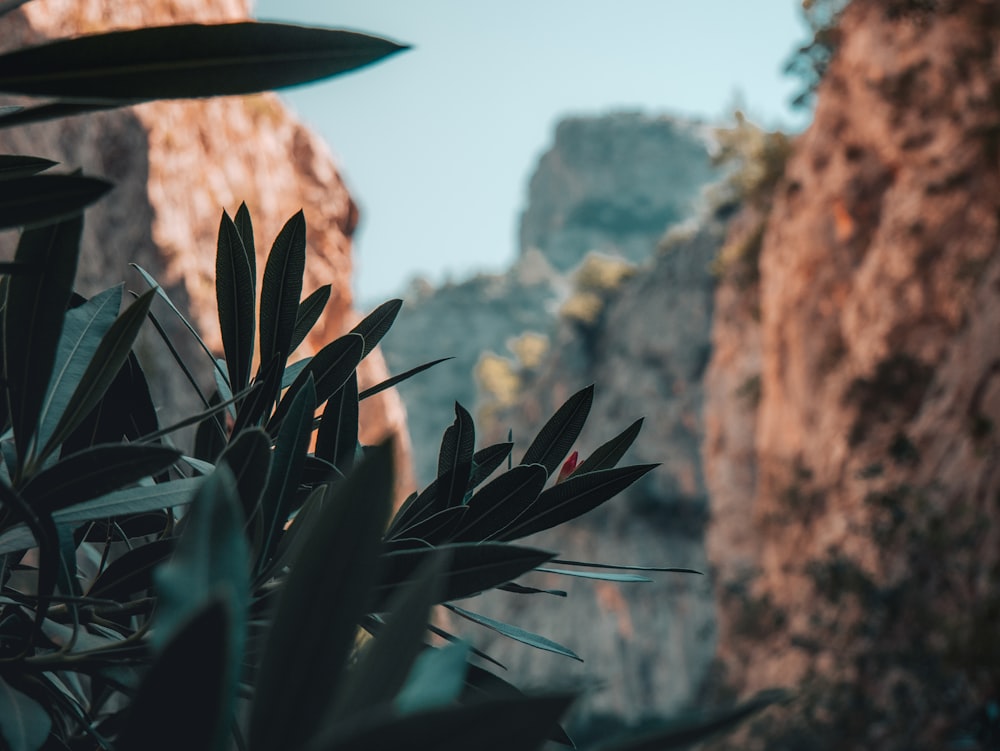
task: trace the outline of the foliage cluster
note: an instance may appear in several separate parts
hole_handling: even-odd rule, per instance
[[[388,747],[530,749],[550,740],[571,743],[556,723],[574,697],[568,693],[527,696],[485,666],[496,661],[434,624],[434,607],[533,647],[575,657],[571,649],[479,614],[456,602],[496,588],[526,596],[547,594],[521,578],[535,571],[624,582],[645,580],[633,567],[564,560],[518,540],[575,518],[612,498],[653,466],[616,466],[637,432],[631,428],[604,444],[569,475],[557,473],[584,425],[594,394],[591,386],[572,396],[541,429],[518,466],[510,466],[511,442],[475,449],[473,420],[460,404],[441,442],[437,479],[392,513],[393,465],[391,445],[359,445],[358,402],[435,364],[430,362],[359,392],[356,369],[391,327],[401,304],[390,300],[313,356],[289,363],[289,356],[321,316],[330,287],[301,299],[307,228],[301,211],[289,220],[270,247],[258,292],[256,239],[247,206],[219,219],[216,290],[224,359],[204,348],[217,390],[207,398],[198,387],[199,363],[184,362],[149,307],[157,296],[184,319],[155,279],[137,268],[149,290],[128,295],[121,284],[85,300],[73,291],[85,207],[107,192],[108,182],[79,174],[45,174],[54,163],[38,157],[0,156],[0,226],[22,228],[14,260],[0,263],[2,394],[0,401],[0,739],[10,749],[363,749]],[[351,71],[402,49],[392,42],[356,33],[272,24],[240,23],[147,28],[58,41],[0,56],[0,91],[47,98],[41,105],[4,110],[0,128],[152,99],[250,93]],[[204,402],[204,410],[174,425],[161,426],[134,342],[148,324],[154,327]],[[610,749],[673,748],[737,721],[772,699],[766,697],[715,716],[668,724]],[[170,443],[175,430],[197,424],[196,443],[189,455]]]

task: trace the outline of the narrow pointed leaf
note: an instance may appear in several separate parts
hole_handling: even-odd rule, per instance
[[[281,380],[281,388],[284,389],[290,387],[309,364],[312,359],[311,356],[287,365],[284,369]]]
[[[648,583],[653,580],[644,576],[633,574],[620,574],[603,572],[579,571],[564,569],[556,569],[548,567],[540,567],[536,570],[543,573],[549,573],[593,580],[608,581],[620,583]]]
[[[431,544],[442,544],[450,540],[454,531],[458,529],[462,522],[463,518],[467,512],[467,508],[462,506],[457,506],[444,509],[421,521],[407,528],[405,533],[407,538],[422,540]]]
[[[81,305],[66,312],[51,380],[39,417],[38,441],[42,446],[48,441],[65,410],[77,385],[96,352],[101,340],[116,319],[121,305],[122,286],[118,285],[103,292]]]
[[[520,464],[542,464],[550,476],[557,470],[578,437],[588,416],[593,401],[594,387],[591,385],[574,394],[565,402],[542,428],[523,456]]]
[[[49,736],[52,724],[49,714],[37,701],[12,687],[8,682],[0,678],[0,738],[4,741],[3,746],[14,751],[36,751],[42,747]]]
[[[166,538],[152,541],[132,549],[110,563],[94,582],[87,594],[90,597],[126,601],[131,595],[151,589],[154,584],[153,571],[169,558],[175,548],[175,539]]]
[[[241,402],[233,428],[233,435],[237,435],[246,428],[258,426],[269,416],[281,387],[282,362],[280,357],[275,356],[267,366],[259,369],[254,382],[255,389]]]
[[[453,357],[442,358],[420,365],[405,372],[392,377],[360,392],[359,396],[359,400],[363,400],[388,389],[442,362],[453,359]]]
[[[302,84],[353,70],[406,48],[386,40],[351,32],[271,23],[242,22],[214,25],[187,24],[111,32],[57,41],[0,55],[0,92],[95,101],[133,101],[245,94]]]
[[[506,637],[541,650],[556,653],[583,662],[582,658],[566,647],[544,637],[525,630],[519,627],[496,620],[464,609],[449,603],[447,608],[461,617],[485,627]]]
[[[360,618],[364,615],[371,593],[381,536],[391,508],[394,479],[391,443],[385,443],[370,451],[349,476],[332,489],[309,536],[303,540],[281,591],[257,677],[257,685],[249,722],[250,751],[277,751],[299,747],[312,736],[336,693]],[[286,676],[296,676],[294,681],[287,681]]]
[[[219,458],[219,462],[227,465],[235,478],[238,494],[244,517],[248,520],[253,518],[267,484],[272,460],[272,453],[269,438],[263,430],[258,428],[243,431],[228,445]]]
[[[255,278],[248,251],[235,224],[227,213],[223,211],[219,229],[216,262],[216,293],[221,334],[231,388],[238,391],[249,384],[254,346],[255,310]]]
[[[518,594],[546,594],[564,598],[568,596],[567,592],[563,590],[549,590],[526,586],[515,582],[511,582],[498,587],[499,590]]]
[[[230,663],[232,632],[236,618],[222,598],[215,598],[197,612],[173,637],[153,663],[130,706],[115,747],[127,751],[173,751],[177,749],[208,751],[217,747],[229,721],[228,708],[233,699],[230,676],[236,666]],[[176,717],[184,721],[164,721]]]
[[[658,465],[650,464],[603,470],[578,476],[574,475],[567,480],[543,492],[527,512],[515,523],[501,533],[499,539],[512,540],[556,526],[588,512],[615,496]]]
[[[495,543],[471,544],[457,543],[439,546],[438,550],[450,550],[451,557],[442,592],[442,601],[464,598],[513,580],[552,559],[553,553],[533,548]],[[384,602],[391,592],[412,576],[414,571],[434,552],[435,548],[422,548],[385,553],[380,560],[378,586],[376,590],[379,602]]]
[[[358,426],[359,412],[357,378],[356,374],[353,370],[346,383],[327,401],[318,430],[315,452],[316,456],[329,462],[346,474],[353,465],[358,439]]]
[[[510,454],[513,448],[513,443],[499,443],[482,449],[473,455],[473,468],[470,475],[469,486],[470,490],[476,488],[496,470]]]
[[[454,406],[456,417],[454,423],[445,430],[439,454],[438,477],[442,484],[438,487],[438,499],[437,508],[450,508],[461,504],[467,488],[472,466],[475,437],[472,416],[457,401]]]
[[[234,218],[234,222],[242,241],[247,254],[247,259],[252,273],[252,277],[256,282],[256,249],[251,218],[248,208],[245,202],[241,202]]]
[[[0,229],[43,224],[70,218],[100,198],[112,188],[112,184],[102,179],[79,175],[47,175],[43,174],[0,181]]]
[[[403,303],[401,299],[392,299],[380,305],[353,328],[351,332],[360,334],[364,337],[365,347],[362,358],[368,355],[390,329],[394,322]]]
[[[596,449],[590,456],[576,467],[575,472],[579,474],[615,467],[633,443],[641,430],[644,419],[640,418],[634,422],[624,431]]]
[[[322,286],[309,295],[298,307],[295,325],[290,346],[290,352],[295,350],[304,340],[321,316],[330,297],[331,291],[331,285],[327,284]]]
[[[45,171],[59,163],[46,159],[37,157],[18,155],[2,154],[0,158],[0,181],[26,177]]]
[[[39,512],[50,513],[89,500],[130,485],[144,478],[153,476],[169,467],[181,457],[180,452],[170,447],[136,444],[105,444],[90,448],[64,458],[35,475],[22,490],[22,495]]]
[[[609,564],[594,562],[588,562],[569,560],[553,559],[552,564],[569,565],[590,568],[613,570],[622,570],[679,573],[684,573],[701,574],[704,573],[693,569],[672,567],[646,566]]]
[[[495,538],[518,519],[535,501],[541,493],[547,479],[547,472],[542,465],[519,465],[500,476],[482,488],[468,503],[468,512],[459,531],[454,534],[455,541],[483,541]]]
[[[83,374],[50,438],[41,452],[43,458],[65,440],[99,402],[127,359],[148,312],[154,293],[151,289],[139,298],[118,317],[102,338],[93,357]]]
[[[15,260],[41,267],[45,272],[37,275],[20,275],[9,278],[3,320],[3,339],[6,388],[19,465],[23,464],[38,424],[38,420],[55,361],[64,318],[76,270],[83,219],[79,215],[58,224],[24,231],[18,244]]]
[[[423,645],[423,637],[426,632],[432,606],[439,601],[443,573],[447,565],[447,551],[429,557],[415,574],[414,578],[399,589],[388,606],[388,614],[385,625],[368,644],[358,663],[341,690],[334,712],[334,718],[344,718],[379,705],[389,705],[406,680],[408,674]]]
[[[266,262],[262,285],[260,307],[260,359],[262,363],[270,362],[273,357],[280,356],[285,361],[290,354],[290,347],[297,315],[305,264],[306,242],[306,227],[304,215],[300,209],[284,226],[275,240]]]

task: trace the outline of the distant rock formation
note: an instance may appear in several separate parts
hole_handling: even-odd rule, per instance
[[[759,277],[748,284],[730,277],[718,290],[707,389],[705,462],[713,510],[708,545],[719,574],[719,654],[727,685],[744,696],[774,685],[795,687],[796,702],[750,725],[751,738],[721,744],[729,749],[996,749],[1000,730],[996,709],[1000,680],[1000,433],[1000,167],[998,161],[1000,110],[1000,5],[974,0],[929,3],[855,0],[842,16],[838,48],[819,90],[815,120],[796,145],[750,262]],[[753,401],[739,399],[741,389],[755,392]]]
[[[572,290],[572,272],[591,251],[636,263],[650,258],[666,228],[690,216],[701,203],[703,189],[719,175],[709,155],[706,127],[673,117],[622,113],[605,116],[568,118],[557,127],[554,145],[543,155],[532,178],[521,224],[519,258],[512,269],[502,274],[478,276],[434,289],[411,289],[399,321],[382,346],[391,371],[398,372],[428,360],[448,356],[456,358],[400,386],[407,408],[418,479],[425,484],[433,478],[441,435],[453,419],[455,399],[471,410],[478,399],[473,369],[485,351],[508,355],[508,344],[529,331],[547,337],[554,333],[558,310]]]
[[[271,243],[285,221],[302,208],[309,228],[305,293],[330,282],[334,290],[321,322],[292,359],[309,354],[351,326],[358,319],[351,298],[351,236],[357,223],[357,209],[343,184],[326,145],[291,115],[274,94],[152,103],[126,109],[0,131],[0,151],[40,155],[115,181],[117,188],[87,212],[78,286],[86,295],[127,278],[135,290],[144,285],[127,266],[133,260],[151,272],[188,313],[211,346],[221,349],[214,303],[214,259],[220,215],[224,207],[232,215],[243,200],[252,213],[260,271]],[[134,4],[109,0],[35,0],[0,19],[4,49],[39,43],[49,38],[146,25],[187,22],[223,22],[248,18],[247,0],[159,0]],[[400,491],[411,486],[404,411],[397,395],[390,391],[362,403],[362,440],[373,441],[387,433],[397,434],[401,467]],[[154,371],[155,402],[186,413],[197,409],[198,401],[160,343],[150,340],[144,350],[146,366]],[[191,363],[205,358],[167,312],[160,316]],[[364,361],[360,373],[363,388],[385,378],[386,368],[377,351]]]

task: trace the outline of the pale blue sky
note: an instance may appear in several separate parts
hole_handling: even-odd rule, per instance
[[[362,222],[355,244],[355,292],[362,306],[394,296],[416,273],[438,282],[449,276],[457,280],[476,270],[497,270],[510,262],[516,254],[516,229],[529,178],[539,155],[550,145],[556,121],[565,115],[627,110],[681,114],[715,122],[723,120],[737,101],[766,126],[802,126],[803,115],[787,108],[797,83],[781,73],[784,60],[807,37],[796,0],[508,0],[502,3],[470,0],[257,0],[256,13],[259,18],[363,30],[413,45],[414,49],[353,74],[284,93],[291,106],[329,141],[350,190],[361,208]]]

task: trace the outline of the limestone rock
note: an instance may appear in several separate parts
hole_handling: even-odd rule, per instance
[[[351,238],[359,215],[326,145],[290,114],[274,93],[251,96],[147,103],[136,107],[0,131],[0,150],[54,158],[68,169],[83,168],[86,172],[111,179],[117,186],[109,196],[87,211],[78,286],[87,295],[126,278],[133,289],[142,290],[142,283],[127,264],[136,261],[162,282],[174,301],[184,308],[211,347],[222,350],[214,301],[214,258],[220,215],[224,208],[232,215],[243,200],[253,215],[259,273],[274,237],[288,218],[303,208],[309,231],[304,293],[328,283],[334,288],[323,318],[292,360],[306,356],[357,322],[351,295]],[[0,19],[4,49],[36,44],[49,38],[148,25],[189,22],[223,22],[248,18],[246,0],[164,0],[128,4],[111,0],[36,0]],[[362,403],[362,440],[372,442],[387,434],[396,434],[402,473],[400,491],[411,486],[404,408],[392,390]],[[153,401],[181,411],[195,410],[199,401],[158,342],[148,341],[143,353],[158,388]],[[204,357],[168,313],[157,311],[189,362],[203,362]],[[360,369],[361,389],[383,379],[387,373],[379,351],[367,358]]]
[[[841,19],[839,48],[819,90],[814,122],[797,143],[763,232],[756,284],[749,291],[729,282],[718,291],[707,397],[706,474],[714,508],[708,550],[720,573],[720,655],[728,685],[744,695],[772,685],[796,686],[799,701],[756,726],[757,741],[739,748],[922,749],[994,747],[986,708],[1000,688],[1000,652],[995,638],[1000,601],[1000,435],[999,327],[1000,323],[1000,180],[996,136],[1000,115],[1000,6],[975,0],[927,3],[854,0]],[[759,402],[752,410],[737,402],[739,383],[757,378]]]

